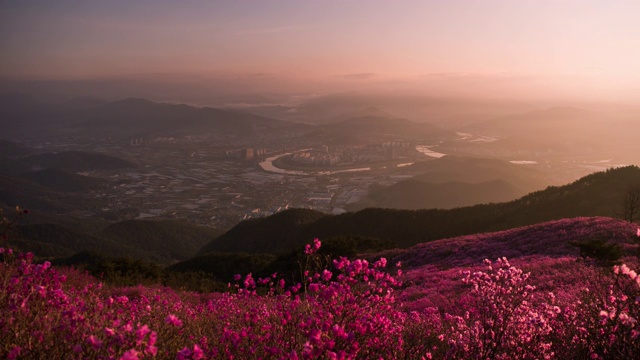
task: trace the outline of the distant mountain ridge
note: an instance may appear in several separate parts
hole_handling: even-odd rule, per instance
[[[85,204],[94,204],[96,201],[85,196],[68,196],[63,193],[81,193],[98,189],[106,185],[107,181],[101,179],[75,174],[84,171],[129,168],[133,168],[137,166],[129,161],[103,154],[80,151],[68,151],[34,154],[36,150],[5,141],[0,148],[0,205],[5,204],[11,206],[18,204],[24,207],[53,212],[63,212],[73,210],[83,211]]]
[[[542,189],[549,185],[549,181],[546,175],[531,167],[520,165],[515,165],[503,160],[468,157],[446,156],[438,159],[416,163],[407,168],[412,171],[421,171],[422,173],[411,178],[382,189],[375,190],[357,202],[349,205],[347,209],[352,211],[370,207],[402,209],[421,209],[438,208],[445,209],[487,203],[494,203],[510,201],[525,195],[529,192]]]
[[[112,102],[106,102],[93,98],[76,98],[65,102],[52,105],[23,94],[0,94],[0,130],[10,133],[30,131],[33,137],[62,133],[67,134],[83,134],[87,136],[105,136],[114,138],[126,138],[132,136],[169,135],[200,135],[210,133],[216,135],[257,133],[268,130],[277,131],[302,131],[307,129],[307,125],[268,118],[243,112],[204,107],[200,108],[182,104],[160,103],[145,99],[129,98]]]
[[[415,210],[429,208],[447,209],[478,204],[493,203],[508,201],[522,195],[526,192],[503,180],[495,180],[472,184],[454,181],[445,183],[430,183],[413,179],[400,182],[382,190],[369,194],[358,203],[348,206],[347,209],[353,210],[371,207],[399,209],[410,209]]]
[[[206,107],[198,108],[181,104],[174,104],[158,103],[143,99],[130,98],[106,104],[76,113],[79,120],[78,125],[90,126],[94,128],[121,134],[125,132],[132,133],[198,134],[203,132],[224,133],[241,133],[261,131],[267,129],[277,129],[289,127],[296,129],[304,128],[304,125],[294,124],[279,120],[262,117],[251,114]]]

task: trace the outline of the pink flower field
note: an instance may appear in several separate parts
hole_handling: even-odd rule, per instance
[[[74,269],[52,268],[48,262],[35,264],[31,254],[15,254],[9,249],[1,248],[0,279],[0,358],[13,359],[409,359],[633,359],[640,355],[640,281],[637,254],[639,239],[637,226],[607,218],[582,218],[552,222],[503,232],[436,241],[405,250],[396,250],[374,260],[325,259],[317,252],[322,243],[317,239],[305,248],[306,262],[300,265],[305,281],[287,285],[277,273],[265,278],[254,278],[251,274],[237,275],[226,293],[201,294],[175,291],[164,287],[109,287]],[[581,255],[569,242],[603,235],[624,251],[618,265],[602,264]]]

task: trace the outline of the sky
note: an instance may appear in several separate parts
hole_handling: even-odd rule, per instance
[[[503,0],[461,1],[404,0],[384,1],[376,0],[232,1],[160,0],[58,1],[0,0],[0,76],[5,78],[71,80],[128,78],[235,79],[244,85],[277,83],[294,88],[307,82],[322,90],[358,88],[453,89],[480,93],[488,89],[499,93],[554,90],[560,93],[582,93],[593,96],[626,96],[640,89],[640,1],[632,0]]]

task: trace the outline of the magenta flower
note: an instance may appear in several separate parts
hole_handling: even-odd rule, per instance
[[[21,352],[21,347],[16,345],[17,346],[14,346],[8,354],[7,357],[10,360],[12,360],[16,359],[20,356]]]
[[[112,329],[108,327],[105,327],[105,333],[107,336],[111,336],[115,335],[115,331]]]
[[[145,349],[146,353],[153,355],[151,356],[156,356],[158,350],[156,346],[150,345]]]
[[[322,274],[322,278],[324,281],[328,281],[332,278],[333,274],[329,271],[325,269]]]
[[[186,347],[185,347],[177,353],[176,358],[178,360],[186,360],[190,358],[192,353],[190,349]]]
[[[102,347],[102,341],[94,336],[95,335],[90,335],[87,341],[94,349],[98,349]]]
[[[138,360],[138,351],[135,350],[135,349],[131,349],[127,351],[126,351],[120,359],[121,360]]]
[[[181,320],[176,316],[172,314],[169,314],[165,319],[165,323],[178,327],[181,327],[183,324]]]
[[[191,355],[192,359],[197,360],[199,360],[203,358],[204,357],[204,353],[202,349],[196,344],[195,344]]]

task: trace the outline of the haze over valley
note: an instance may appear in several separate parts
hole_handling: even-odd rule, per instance
[[[0,310],[9,320],[0,320],[0,358],[70,357],[110,359],[174,358],[481,359],[489,358],[626,359],[640,352],[640,259],[640,32],[637,25],[640,3],[632,1],[379,1],[167,1],[33,1],[0,3],[0,255]]]

